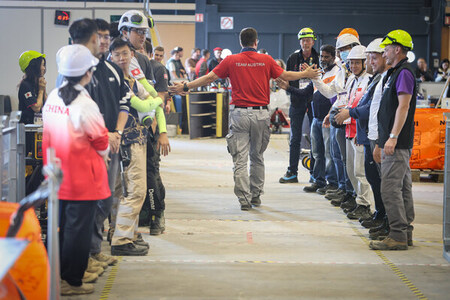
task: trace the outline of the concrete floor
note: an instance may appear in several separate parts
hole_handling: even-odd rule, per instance
[[[285,171],[288,160],[288,143],[286,135],[273,135],[266,155],[266,192],[262,199],[264,205],[249,212],[242,212],[233,192],[232,164],[224,139],[192,140],[182,137],[171,139],[172,153],[162,161],[162,174],[167,193],[166,233],[158,237],[149,236],[147,228],[140,228],[144,238],[151,246],[149,254],[144,257],[123,257],[116,267],[108,269],[95,285],[96,293],[82,297],[64,297],[68,299],[322,299],[450,299],[450,265],[442,256],[442,214],[443,185],[435,183],[413,183],[416,216],[413,247],[406,251],[372,251],[368,249],[367,232],[357,221],[349,221],[341,210],[330,205],[322,195],[303,193],[302,188],[309,183],[306,169],[300,169],[300,184],[278,184],[278,179]]]

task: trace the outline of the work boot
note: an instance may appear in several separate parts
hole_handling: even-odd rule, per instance
[[[380,230],[370,233],[369,234],[369,238],[372,240],[382,240],[388,236],[390,231],[390,229],[389,227],[385,227]]]
[[[329,191],[336,191],[339,189],[335,186],[327,184],[326,186],[322,187],[317,189],[316,192],[317,193],[321,195],[325,195]]]
[[[352,220],[356,220],[362,218],[371,218],[370,210],[370,206],[358,205],[357,206],[354,210],[350,211],[347,215],[348,218]]]
[[[82,285],[80,286],[75,286],[71,285],[66,281],[61,279],[61,283],[60,290],[61,295],[76,295],[89,294],[94,292],[94,285],[92,284],[82,283]]]
[[[102,252],[94,254],[90,254],[92,258],[97,261],[103,264],[112,265],[116,264],[118,261],[115,257],[108,255]]]
[[[163,211],[159,212],[160,211],[156,212],[150,216],[150,235],[158,235],[162,234],[165,230],[165,222],[164,213]]]
[[[101,262],[96,260],[91,256],[89,257],[88,266],[90,265],[90,264],[96,267],[100,267],[99,266],[105,269],[108,267],[108,264],[104,262]]]
[[[238,199],[241,206],[241,210],[243,211],[247,211],[251,209],[252,207],[251,203],[249,202],[245,199]]]
[[[137,246],[146,247],[144,248],[148,249],[150,248],[149,243],[145,242],[143,238],[142,239],[142,235],[143,234],[139,233],[138,232],[136,240],[133,241],[133,245],[134,244]]]
[[[104,273],[105,269],[98,263],[90,257],[89,256],[88,265],[86,271],[90,273],[94,273],[98,275],[99,277]]]
[[[372,228],[380,226],[383,222],[383,219],[370,218],[370,219],[362,221],[361,224],[364,227],[369,229]]]
[[[389,237],[387,237],[381,241],[371,241],[369,245],[370,248],[374,250],[407,250],[408,248],[407,242],[402,242],[396,241]]]
[[[256,207],[259,207],[261,205],[261,201],[260,196],[256,196],[258,197],[252,197],[251,204]]]
[[[382,222],[382,224],[376,227],[374,227],[370,229],[369,228],[369,233],[371,233],[379,231],[383,229],[389,228],[389,224],[387,218],[385,217]]]
[[[345,196],[346,192],[343,190],[339,189],[336,191],[332,191],[334,192],[327,191],[326,195],[325,193],[325,198],[329,200],[335,199],[337,198],[341,198],[341,196]]]
[[[138,247],[133,243],[128,243],[126,244],[114,246],[114,244],[111,248],[111,254],[117,256],[143,256],[147,255],[148,251],[148,249],[144,247]]]
[[[309,186],[304,187],[303,190],[304,191],[308,193],[312,193],[317,191],[319,188],[324,187],[317,184],[318,183],[314,183]]]
[[[95,273],[92,273],[85,271],[82,280],[83,283],[93,283],[97,281],[98,277],[99,276]]]
[[[334,206],[338,206],[338,207],[343,203],[345,202],[352,197],[354,197],[350,194],[345,193],[347,192],[343,192],[342,194],[337,196],[333,198],[332,198],[330,203]]]
[[[284,176],[279,179],[279,182],[282,183],[298,183],[298,178],[297,173],[294,173],[292,172],[288,169]]]
[[[356,201],[354,196],[350,194],[347,194],[344,199],[340,206],[344,213],[347,213],[355,209],[357,205]]]

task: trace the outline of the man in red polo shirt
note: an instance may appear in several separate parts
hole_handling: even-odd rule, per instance
[[[177,83],[168,89],[172,93],[187,93],[191,89],[207,85],[220,78],[229,78],[232,86],[232,100],[230,104],[230,130],[227,136],[228,149],[233,159],[234,167],[234,178],[235,184],[234,191],[241,205],[241,210],[247,210],[261,205],[260,196],[263,192],[264,182],[264,163],[263,154],[268,145],[270,137],[270,117],[267,106],[270,101],[270,93],[269,82],[271,78],[281,78],[286,81],[298,80],[302,78],[317,78],[320,72],[312,66],[307,68],[302,72],[286,71],[279,67],[271,56],[257,53],[258,36],[255,28],[244,28],[240,33],[240,43],[242,47],[241,53],[228,56],[216,67],[209,73],[191,82]],[[250,155],[250,177],[248,173],[248,159]]]

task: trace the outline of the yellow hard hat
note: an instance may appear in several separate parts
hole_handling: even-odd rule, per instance
[[[396,43],[401,45],[408,50],[412,50],[413,48],[413,42],[411,37],[409,33],[403,30],[397,29],[399,30],[394,30],[388,33],[383,39],[383,40],[380,45],[381,48],[385,48],[386,46],[391,44]]]
[[[315,32],[310,28],[303,28],[299,31],[298,36],[298,38],[299,40],[303,38],[307,38],[309,37],[314,39],[312,40],[316,40],[317,38]]]
[[[30,50],[22,53],[19,58],[19,64],[21,71],[25,73],[25,71],[29,65],[32,60],[37,58],[41,57],[45,58],[45,54],[42,54],[36,51]]]

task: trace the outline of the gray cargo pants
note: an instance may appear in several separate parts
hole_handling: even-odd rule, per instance
[[[407,242],[407,234],[412,234],[413,227],[411,224],[415,216],[413,203],[412,190],[412,181],[411,172],[409,164],[409,160],[411,155],[411,149],[396,149],[392,156],[387,156],[382,148],[381,163],[381,194],[383,203],[388,217],[390,228],[389,237],[400,242]]]
[[[258,197],[263,191],[265,175],[265,171],[263,154],[267,147],[270,139],[270,116],[267,109],[235,108],[230,108],[230,129],[229,133],[226,137],[229,151],[232,157],[234,165],[233,169],[235,186],[234,191],[241,203],[246,200],[250,202],[253,197]],[[248,158],[250,155],[250,176],[248,172]]]

